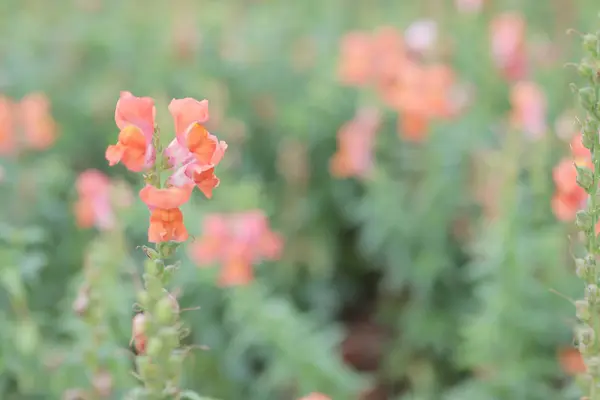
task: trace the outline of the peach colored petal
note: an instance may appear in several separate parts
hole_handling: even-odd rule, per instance
[[[160,189],[150,185],[148,185],[139,191],[139,195],[142,201],[150,208],[169,209],[173,209],[178,208],[184,204],[189,200],[193,189],[193,185],[188,185],[180,187],[174,186],[166,188]]]
[[[299,399],[300,400],[332,400],[327,396],[326,396],[321,393],[313,392],[306,396]]]
[[[180,143],[177,139],[173,139],[173,141],[169,144],[165,150],[165,154],[167,157],[170,165],[174,167],[179,167],[189,163],[194,160],[194,155],[190,152],[188,148]]]
[[[17,145],[15,133],[15,125],[14,116],[15,106],[9,98],[0,95],[0,155],[7,155],[14,154],[17,149]]]
[[[184,139],[183,136],[193,122],[194,123],[202,124],[208,121],[209,117],[208,102],[206,99],[199,101],[192,98],[185,98],[183,99],[173,99],[169,105],[168,108],[174,120],[176,136],[181,143]]]
[[[153,137],[156,111],[153,98],[147,97],[137,97],[126,91],[122,91],[117,102],[115,113],[115,121],[120,130],[124,130],[127,126],[132,125],[140,129],[144,135],[147,142],[151,142]]]
[[[110,166],[113,166],[119,163],[123,157],[125,149],[123,146],[116,144],[118,145],[109,145],[106,150],[105,155],[105,157],[109,163]]]

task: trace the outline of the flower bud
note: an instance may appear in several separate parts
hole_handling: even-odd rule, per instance
[[[598,286],[595,284],[588,284],[585,290],[585,298],[588,302],[588,303],[593,305],[597,303],[598,298],[599,290]]]
[[[154,261],[155,260],[159,257],[159,255],[157,251],[146,246],[142,246],[142,249],[145,254],[149,259]]]
[[[138,354],[144,354],[146,349],[146,343],[147,339],[146,334],[146,319],[145,314],[141,313],[137,313],[133,319],[132,324],[132,333],[134,345],[135,349]]]
[[[582,144],[588,149],[592,149],[595,144],[598,144],[598,140],[599,128],[598,121],[591,119],[587,119],[583,125],[582,130]]]
[[[180,244],[181,243],[175,242],[164,242],[159,244],[159,250],[162,255],[166,258],[173,256],[178,248]]]
[[[587,34],[583,36],[583,47],[585,51],[590,53],[591,55],[596,56],[598,55],[598,49],[599,45],[598,36],[593,34]]]
[[[175,312],[171,298],[167,296],[159,300],[154,311],[158,321],[162,325],[170,325],[173,321],[175,316]]]
[[[166,327],[160,330],[160,336],[164,341],[165,345],[170,349],[175,349],[179,347],[180,343],[180,332],[176,328],[172,327]]]
[[[589,192],[592,187],[594,183],[594,179],[592,171],[588,168],[575,165],[577,172],[577,184],[588,192]]]
[[[154,337],[153,337],[148,340],[147,351],[148,352],[146,352],[149,357],[154,358],[158,357],[163,348],[163,343],[160,338]]]
[[[595,74],[595,71],[593,67],[589,64],[585,62],[583,62],[577,66],[577,68],[579,75],[585,78],[593,78]]]
[[[136,362],[137,370],[140,376],[144,382],[155,382],[159,376],[159,372],[157,366],[152,363],[149,357],[145,356],[136,356]]]
[[[159,274],[159,269],[156,261],[152,260],[146,260],[145,265],[145,269],[146,273],[150,275],[155,276]]]
[[[185,356],[183,353],[177,352],[171,354],[168,361],[169,365],[169,373],[172,378],[176,378],[182,375]]]
[[[579,98],[580,102],[585,109],[591,110],[595,108],[596,102],[596,97],[595,90],[591,87],[585,87],[580,89],[579,90]]]
[[[593,345],[595,340],[595,333],[593,329],[589,325],[585,324],[586,325],[579,326],[576,331],[578,343],[584,344],[584,345],[589,347]]]
[[[575,260],[576,270],[576,274],[579,278],[587,281],[589,276],[593,273],[593,269],[586,263],[584,259],[579,258]]]
[[[588,373],[593,376],[597,376],[600,375],[600,357],[596,356],[593,356],[586,359],[586,365]]]
[[[592,217],[587,211],[583,210],[579,210],[576,214],[576,225],[580,230],[585,231],[591,231],[593,227],[593,221]]]
[[[147,292],[142,290],[137,293],[137,297],[138,301],[143,309],[147,309],[150,303],[150,297]]]
[[[161,280],[156,277],[152,275],[144,274],[144,278],[148,295],[152,299],[156,299],[161,297],[163,289]]]
[[[589,320],[591,316],[589,303],[585,300],[577,300],[576,302],[575,300],[576,313],[576,317],[580,320],[584,322],[590,321]]]

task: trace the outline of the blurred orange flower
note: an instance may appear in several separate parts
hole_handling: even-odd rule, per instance
[[[110,181],[108,177],[98,170],[90,169],[81,173],[77,179],[76,184],[76,189],[79,196],[74,206],[74,211],[76,219],[77,225],[82,228],[88,228],[95,226],[99,229],[105,230],[113,228],[115,224],[115,217],[110,198]]]
[[[203,220],[203,232],[201,237],[190,246],[190,257],[200,266],[218,262],[222,264],[219,280],[219,286],[231,286],[248,284],[253,279],[252,265],[264,259],[269,260],[277,260],[281,255],[283,241],[280,235],[271,231],[267,218],[261,210],[251,210],[246,212],[230,214],[210,214]]]
[[[553,168],[553,178],[556,190],[551,202],[553,211],[557,219],[561,221],[570,221],[574,220],[577,211],[582,208],[586,201],[588,196],[584,189],[577,184],[577,172],[574,164],[591,168],[593,167],[589,150],[584,147],[581,141],[581,133],[572,138],[571,147],[572,158],[563,159]]]
[[[363,109],[358,111],[354,119],[342,126],[338,133],[338,148],[336,153],[332,157],[330,161],[330,171],[333,176],[338,178],[357,177],[365,177],[372,167],[372,155],[375,135],[379,126],[380,120],[380,113],[375,109]]]
[[[10,99],[4,96],[0,96],[0,155],[15,155],[19,150],[20,146],[36,150],[44,150],[48,148],[55,142],[57,134],[57,129],[56,124],[50,113],[50,106],[49,101],[45,95],[41,93],[36,92],[27,95],[19,102],[14,102]]]
[[[19,104],[19,114],[25,140],[28,147],[37,150],[44,150],[50,147],[54,142],[56,138],[56,124],[49,111],[50,107],[49,101],[45,95],[41,93],[32,93],[25,96]]]
[[[116,107],[115,114],[115,121],[120,131],[117,144],[109,146],[106,151],[106,158],[111,166],[121,162],[131,171],[135,172],[139,172],[152,166],[155,159],[155,150],[152,142],[153,140],[155,117],[156,112],[153,99],[146,97],[139,97],[133,96],[130,92],[122,91]]]
[[[558,350],[558,359],[561,367],[566,374],[571,375],[576,375],[585,373],[587,369],[584,362],[583,358],[578,350],[574,348],[570,347],[566,347]]]
[[[510,119],[513,126],[517,129],[521,130],[529,137],[533,139],[539,139],[547,133],[546,116],[547,102],[545,93],[536,83],[527,81],[522,81],[517,83],[512,87],[510,95],[510,100],[512,107]]]
[[[149,207],[151,213],[148,234],[148,241],[152,243],[156,243],[172,241],[182,242],[188,239],[188,232],[183,222],[183,216],[180,207],[188,201],[191,195],[194,185],[188,185],[180,187],[173,186],[161,189],[148,185],[139,192],[141,200]]]
[[[509,80],[518,80],[524,78],[527,71],[526,46],[525,38],[526,32],[526,22],[522,15],[514,12],[508,12],[496,16],[492,21],[490,27],[492,57],[495,64],[505,78]]]

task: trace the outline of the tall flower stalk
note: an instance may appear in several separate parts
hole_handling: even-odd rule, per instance
[[[179,316],[180,309],[176,299],[168,290],[168,286],[179,265],[172,260],[178,247],[189,238],[180,207],[188,201],[195,186],[208,198],[212,197],[212,190],[218,186],[219,180],[214,173],[215,167],[221,160],[228,145],[209,133],[203,125],[208,119],[208,102],[188,98],[171,100],[169,110],[174,119],[176,138],[164,149],[161,144],[160,130],[155,124],[155,102],[149,97],[136,97],[128,92],[123,92],[117,104],[115,118],[120,131],[117,143],[108,147],[106,157],[111,166],[121,162],[130,171],[143,173],[145,184],[138,196],[148,207],[150,212],[148,238],[153,247],[141,246],[147,257],[143,276],[144,288],[137,294],[140,311],[132,320],[132,339],[136,352],[136,374],[144,386],[131,391],[129,398],[152,400],[190,398],[200,398],[194,393],[182,392],[180,385],[184,359],[188,350],[181,348],[180,340],[184,332]]]
[[[600,254],[600,236],[596,236],[597,225],[600,214],[600,192],[598,188],[600,181],[600,144],[599,140],[600,114],[600,41],[598,35],[588,34],[583,36],[583,46],[586,54],[578,65],[579,74],[586,80],[586,85],[577,89],[580,103],[585,110],[585,119],[581,122],[582,144],[591,152],[591,162],[576,162],[575,166],[577,173],[577,183],[588,195],[588,200],[584,209],[577,212],[576,219],[576,226],[583,232],[586,252],[583,258],[576,259],[577,275],[584,281],[585,286],[583,299],[575,301],[576,315],[579,322],[576,328],[576,340],[577,346],[585,362],[587,371],[583,379],[586,400],[600,400],[600,292],[598,288],[598,282],[600,271],[597,258]]]

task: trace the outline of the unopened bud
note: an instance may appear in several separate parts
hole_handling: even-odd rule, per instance
[[[576,178],[578,185],[584,189],[589,192],[592,187],[594,183],[594,179],[592,171],[586,167],[582,167],[575,165],[577,172],[577,178]]]
[[[154,358],[158,357],[163,348],[163,344],[160,338],[153,337],[148,340],[147,350],[146,354],[147,353],[149,357]]]
[[[595,340],[595,333],[593,329],[589,325],[585,324],[577,328],[577,337],[578,343],[581,343],[589,347],[593,345]]]
[[[157,366],[152,363],[149,357],[145,356],[136,357],[137,370],[140,376],[144,382],[155,382],[159,375],[159,371]]]
[[[145,291],[139,291],[137,294],[137,298],[139,303],[143,309],[147,309],[150,302],[150,298],[147,292]]]
[[[577,300],[576,302],[575,300],[576,313],[576,317],[581,321],[585,322],[589,321],[589,320],[591,316],[589,303],[585,300]]]
[[[580,230],[585,231],[591,231],[593,227],[593,220],[591,216],[587,211],[583,210],[579,210],[576,214],[576,225]]]
[[[185,356],[183,353],[172,353],[169,358],[169,373],[172,378],[176,378],[182,375]]]
[[[155,260],[157,259],[159,255],[157,251],[146,246],[142,246],[142,250],[145,254],[150,260]]]
[[[586,363],[587,371],[590,375],[595,376],[596,376],[600,375],[600,357],[596,356],[593,356],[586,359]]]
[[[160,336],[164,341],[165,345],[170,349],[175,349],[179,347],[180,343],[180,334],[179,330],[173,327],[166,327],[160,330]]]
[[[579,75],[585,78],[593,78],[595,71],[592,66],[585,62],[583,62],[577,66],[577,68]]]
[[[176,310],[173,305],[173,300],[168,296],[159,300],[154,311],[158,321],[162,325],[169,325],[173,322],[176,315]]]
[[[144,313],[137,313],[133,319],[132,324],[132,337],[134,344],[135,349],[138,354],[144,354],[146,349],[146,344],[147,340],[146,333],[146,319]]]
[[[583,46],[584,50],[590,53],[591,55],[596,56],[598,55],[598,49],[599,45],[598,36],[593,34],[587,34],[583,36]]]
[[[590,284],[586,286],[585,294],[585,298],[588,302],[589,303],[593,305],[597,302],[598,298],[599,289],[597,285],[595,284]]]
[[[583,107],[589,110],[593,110],[595,108],[596,104],[596,95],[595,90],[591,87],[585,87],[580,89],[579,90],[579,100]]]

